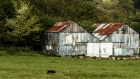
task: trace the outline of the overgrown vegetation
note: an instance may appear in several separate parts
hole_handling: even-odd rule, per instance
[[[54,24],[55,22],[60,21],[74,21],[76,22],[89,32],[93,32],[94,29],[92,25],[95,23],[123,23],[127,23],[139,33],[140,33],[139,29],[140,23],[140,5],[139,7],[140,1],[138,0],[127,0],[127,2],[124,0],[0,0],[0,45],[4,45],[8,47],[14,48],[19,47],[28,47],[33,50],[40,51],[41,51],[43,46],[44,46],[44,32]]]
[[[35,57],[40,56],[46,56],[44,55],[42,54],[44,53],[36,52],[31,50],[19,49],[15,49],[17,50],[13,49],[6,48],[2,49],[1,47],[0,52],[0,56],[37,56]]]

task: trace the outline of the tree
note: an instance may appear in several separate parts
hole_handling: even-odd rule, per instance
[[[127,0],[127,2],[124,0],[94,0],[95,4],[97,5],[96,10],[97,8],[97,14],[98,12],[97,17],[97,22],[101,23],[102,22],[122,22],[120,23],[124,22],[128,22],[129,20],[130,18],[131,20],[133,9],[134,11],[133,2],[132,0]]]
[[[94,0],[95,6],[96,4],[96,9],[98,14],[96,15],[97,17],[97,22],[96,20],[97,23],[108,22],[113,22],[117,19],[119,18],[114,14],[118,13],[118,12],[117,8],[118,10],[117,4],[120,2],[117,0]]]
[[[95,22],[96,14],[95,6],[93,0],[38,0],[30,1],[32,0],[27,0],[25,1],[30,2],[38,8],[36,9],[38,9],[46,15],[52,18],[56,18],[55,22],[56,21],[73,21],[77,22],[87,30],[91,32],[91,30],[89,30],[93,27],[91,27],[94,22]]]
[[[131,18],[131,22],[129,23],[135,31],[139,33],[140,35],[140,11],[136,11],[136,12],[132,19]]]
[[[2,38],[4,30],[3,32],[4,29],[3,26],[5,22],[5,18],[6,16],[4,11],[2,7],[2,4],[0,2],[0,40]]]
[[[135,9],[134,14],[130,22],[130,24],[134,30],[138,32],[140,35],[140,7],[139,3],[140,5],[140,0],[133,0]]]
[[[124,15],[126,19],[125,20],[126,23],[129,23],[133,16],[134,8],[134,4],[132,0],[127,0],[127,2],[123,0],[119,0],[119,2],[118,6],[120,9],[120,10]]]
[[[139,3],[140,5],[140,0],[133,0],[135,9],[139,9],[140,11],[140,6]]]
[[[6,22],[6,18],[10,18],[9,19],[14,17],[15,15],[15,10],[13,4],[11,0],[0,0],[0,43],[3,43],[4,40],[8,40],[5,38],[6,34],[6,30],[9,30],[7,29],[9,28],[5,27],[4,26]]]
[[[24,40],[26,40],[23,38],[27,38],[25,37],[30,36],[31,33],[33,33],[37,32],[41,30],[40,25],[40,24],[36,22],[38,22],[38,18],[37,16],[32,14],[32,12],[33,6],[30,6],[28,2],[28,4],[20,0],[17,1],[17,0],[14,1],[14,0],[13,1],[16,13],[15,12],[15,17],[13,18],[7,18],[6,21],[5,27],[9,29],[6,34],[7,34],[7,39],[11,40],[9,41],[13,41],[12,47],[13,46],[15,46],[19,40],[21,42],[22,40],[22,42],[24,41],[26,43]],[[32,39],[31,37],[30,39]]]

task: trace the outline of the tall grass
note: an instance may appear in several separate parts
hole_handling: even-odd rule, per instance
[[[10,56],[0,56],[0,79],[139,79],[140,77],[139,72],[140,74],[140,61],[138,60],[114,60],[116,61],[110,60],[103,60],[87,59],[69,58],[52,57],[42,56],[12,56],[8,55]],[[56,73],[54,74],[46,74],[46,73],[48,69],[56,70]]]

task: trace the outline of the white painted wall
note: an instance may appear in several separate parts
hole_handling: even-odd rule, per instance
[[[110,56],[111,54],[112,56],[113,50],[113,43],[101,43],[101,57],[105,57],[105,58]]]
[[[87,55],[85,56],[93,57],[94,56],[99,57],[99,51],[100,43],[87,43]]]
[[[92,56],[101,57],[106,58],[110,56],[111,54],[112,56],[113,51],[112,47],[113,49],[113,43],[87,43],[87,55],[86,56],[94,57]],[[101,56],[99,56],[99,55],[100,55]]]

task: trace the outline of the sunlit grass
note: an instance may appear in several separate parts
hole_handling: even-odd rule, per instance
[[[98,60],[88,59],[70,58],[51,57],[40,56],[36,57],[32,56],[0,56],[0,79],[121,79],[119,78],[126,79],[139,79],[140,77],[139,73],[140,73],[139,68],[140,70],[140,61],[138,60],[114,60],[116,61],[110,60]],[[46,74],[46,73],[48,69],[56,70],[56,74]]]

